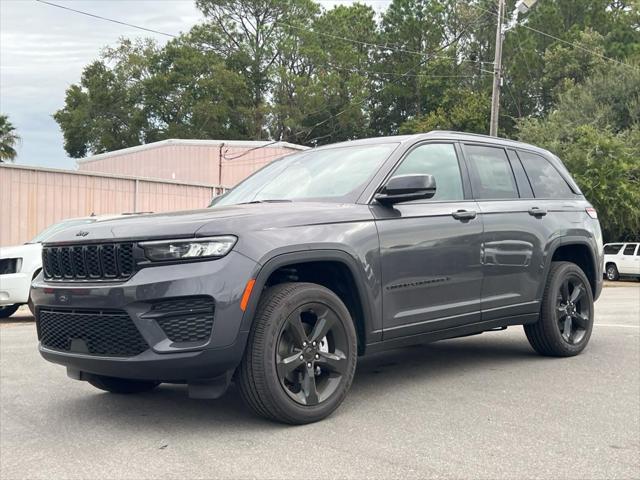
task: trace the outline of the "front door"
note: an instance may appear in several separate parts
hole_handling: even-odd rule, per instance
[[[391,207],[373,204],[372,209],[376,222],[380,239],[383,299],[383,338],[386,339],[449,328],[479,321],[482,278],[480,255],[482,223],[477,204],[469,198],[466,170],[460,161],[455,143],[422,143],[410,150],[391,176],[411,174],[432,174],[436,182],[436,193],[433,198],[397,204]]]

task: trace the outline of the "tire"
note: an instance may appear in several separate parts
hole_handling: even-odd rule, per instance
[[[88,379],[88,383],[101,390],[117,394],[130,394],[147,392],[152,390],[158,386],[160,382],[150,381],[143,381],[96,375],[91,375]]]
[[[322,286],[310,283],[283,283],[270,288],[262,294],[255,316],[244,357],[238,370],[238,383],[241,396],[250,409],[260,416],[276,421],[289,424],[306,424],[318,421],[328,416],[342,403],[351,385],[355,371],[357,358],[357,336],[349,311],[336,294]]]
[[[585,348],[589,341],[592,332],[594,315],[593,296],[590,284],[584,272],[575,264],[568,262],[553,262],[547,278],[544,290],[539,321],[535,323],[523,326],[530,345],[540,354],[546,356],[565,357],[577,355]]]
[[[619,273],[616,265],[612,263],[608,264],[607,264],[605,273],[607,280],[611,281],[615,281],[619,280]]]
[[[4,319],[9,317],[15,313],[18,309],[20,306],[19,304],[16,304],[12,305],[0,306],[0,319]]]

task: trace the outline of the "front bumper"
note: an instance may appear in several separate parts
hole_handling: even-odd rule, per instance
[[[143,268],[124,283],[45,282],[41,274],[33,283],[31,297],[38,316],[41,309],[72,312],[125,311],[150,348],[135,356],[122,357],[93,355],[76,351],[56,350],[41,344],[39,348],[43,358],[76,371],[125,378],[165,381],[185,381],[215,377],[235,367],[241,360],[248,333],[241,331],[243,313],[239,305],[246,283],[255,273],[256,263],[239,253],[231,252],[222,259]],[[166,298],[177,299],[203,295],[213,297],[215,304],[215,312],[210,336],[201,342],[181,343],[171,341],[155,321],[146,315],[154,303]]]
[[[0,275],[0,306],[19,304],[23,304],[28,303],[31,280],[31,274],[25,273],[14,273],[10,274]]]

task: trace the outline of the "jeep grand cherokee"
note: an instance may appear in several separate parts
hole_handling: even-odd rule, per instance
[[[585,349],[593,329],[594,307],[602,285],[602,238],[596,214],[557,156],[534,146],[496,138],[450,132],[368,139],[337,144],[297,153],[271,163],[216,200],[208,209],[121,219],[82,227],[82,233],[67,230],[48,240],[43,249],[43,272],[35,279],[32,290],[41,354],[45,359],[66,366],[68,375],[113,393],[148,392],[163,382],[187,384],[191,397],[216,398],[234,381],[248,406],[260,416],[297,425],[323,419],[340,405],[352,384],[358,356],[400,346],[462,336],[521,324],[532,347],[542,355],[573,356]]]

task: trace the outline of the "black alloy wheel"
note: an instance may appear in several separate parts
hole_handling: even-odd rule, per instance
[[[348,343],[346,331],[336,314],[329,306],[319,303],[308,303],[298,308],[289,315],[280,333],[276,353],[276,362],[279,381],[286,393],[295,401],[303,405],[316,405],[330,397],[337,389],[348,367],[346,352],[348,352]]]
[[[357,334],[349,310],[335,292],[319,284],[300,282],[277,284],[265,290],[260,297],[243,359],[238,370],[237,381],[243,401],[258,415],[277,421],[290,424],[308,424],[325,418],[340,406],[349,391],[355,372],[357,360]]]
[[[552,262],[546,281],[543,293],[539,319],[535,322],[524,325],[524,329],[528,340],[532,347],[541,355],[563,357],[578,355],[588,344],[593,328],[594,320],[593,291],[589,281],[582,269],[574,263],[564,261]]]
[[[556,311],[558,326],[560,330],[562,338],[568,343],[573,345],[578,344],[582,341],[592,320],[592,308],[586,297],[586,289],[589,288],[579,276],[575,275],[568,275],[561,284],[557,295],[556,306]]]

